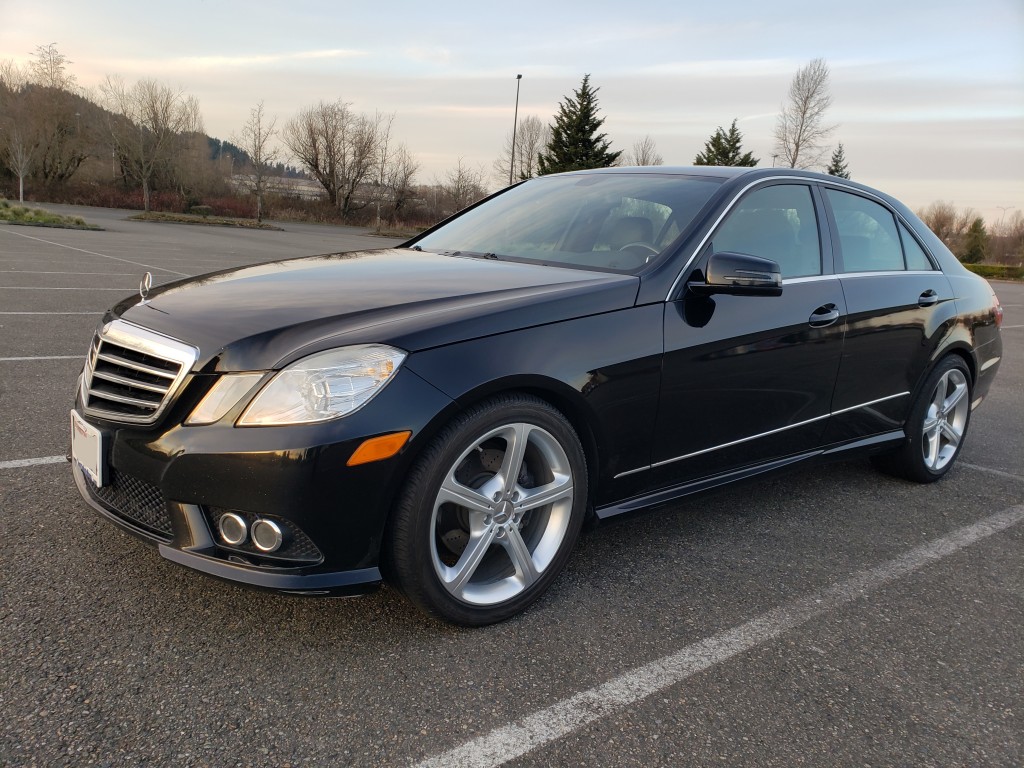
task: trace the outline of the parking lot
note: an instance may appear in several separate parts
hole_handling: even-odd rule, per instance
[[[704,496],[585,532],[565,573],[535,606],[510,622],[484,629],[462,630],[427,620],[389,588],[356,600],[315,600],[247,591],[178,567],[100,518],[78,496],[64,457],[75,381],[96,322],[105,308],[134,291],[147,269],[157,284],[186,275],[293,256],[384,246],[395,243],[352,228],[286,224],[281,232],[129,222],[125,211],[74,210],[105,232],[0,226],[0,766],[363,766],[432,764],[437,766],[922,765],[1020,766],[1024,759],[1024,284],[994,284],[1004,307],[1004,360],[988,400],[974,413],[960,463],[943,481],[922,487],[877,474],[866,460],[819,467]]]

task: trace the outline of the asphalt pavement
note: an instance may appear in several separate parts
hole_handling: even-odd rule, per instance
[[[975,413],[958,466],[941,482],[921,487],[878,474],[861,460],[810,469],[707,495],[584,533],[565,573],[535,606],[510,622],[474,631],[428,621],[389,588],[356,600],[298,599],[245,590],[180,568],[101,519],[80,500],[64,461],[72,389],[101,310],[136,290],[143,271],[152,270],[156,282],[259,261],[393,244],[353,228],[284,224],[281,232],[129,222],[124,211],[46,207],[83,215],[106,232],[0,226],[0,752],[0,766],[392,766],[430,765],[613,766],[1018,766],[1024,764],[1024,337],[1024,284],[994,283],[1004,306],[1004,360],[990,396]]]

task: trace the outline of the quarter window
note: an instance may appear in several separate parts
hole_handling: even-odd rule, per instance
[[[903,244],[907,267],[908,270],[933,270],[934,267],[927,255],[914,236],[908,230],[902,223],[898,227]]]
[[[713,236],[713,250],[743,253],[768,258],[779,264],[784,278],[821,275],[821,252],[817,221],[810,189],[803,185],[778,185],[758,189],[743,198]]]
[[[832,189],[825,189],[835,217],[841,247],[844,272],[901,271],[905,269],[903,254],[893,215],[881,205],[862,197]]]

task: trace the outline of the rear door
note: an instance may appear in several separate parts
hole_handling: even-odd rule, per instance
[[[843,289],[848,311],[846,340],[832,407],[834,413],[825,439],[829,444],[900,429],[907,413],[914,391],[930,361],[933,350],[954,321],[956,313],[952,287],[910,231],[885,204],[853,190],[824,187],[823,194],[831,224],[836,267]]]

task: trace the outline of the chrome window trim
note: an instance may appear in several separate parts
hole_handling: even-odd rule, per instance
[[[82,378],[83,409],[86,414],[114,422],[137,424],[151,424],[156,422],[174,400],[199,357],[199,351],[196,347],[121,319],[117,319],[103,326],[91,347]],[[173,378],[162,400],[153,413],[145,416],[138,416],[110,411],[90,405],[90,394],[97,342],[106,341],[156,357],[178,363],[180,367],[178,372]]]
[[[816,422],[837,415],[845,413],[886,401],[910,395],[909,391],[902,392],[845,408],[796,423],[707,448],[687,454],[657,462],[620,473],[614,476],[616,480],[627,476],[680,461],[768,436]]]
[[[906,218],[890,204],[879,196],[865,190],[830,180],[818,180],[819,185],[825,188],[833,187],[842,191],[868,198],[881,205],[894,216],[897,222],[903,224],[915,239],[933,266],[932,270],[923,271],[924,274],[931,274],[942,271],[936,259],[927,246],[923,244]],[[906,254],[901,241],[901,250],[904,250],[904,260]]]
[[[690,266],[710,240],[715,231],[739,200],[751,189],[768,181],[786,181],[811,188],[820,181],[816,179],[797,176],[769,176],[751,182],[738,191],[715,222],[693,250],[674,281],[665,300],[672,301],[672,297]],[[811,274],[809,278],[819,278],[820,274]],[[817,207],[814,212],[817,218]],[[781,284],[785,285],[784,277]]]
[[[820,275],[816,275],[790,278],[783,278],[782,282],[783,286],[802,283],[806,283],[830,280],[838,280],[840,276],[835,274],[824,274]]]
[[[837,277],[844,279],[867,277],[898,275],[907,275],[928,276],[942,273],[937,270],[883,270],[881,271],[849,272],[838,273]]]
[[[911,224],[884,199],[874,193],[855,187],[830,180],[807,178],[792,176],[771,176],[754,181],[745,186],[736,194],[692,252],[669,289],[665,301],[671,301],[673,296],[688,270],[706,245],[723,220],[747,191],[760,184],[776,181],[785,181],[804,185],[810,187],[816,185],[826,188],[832,187],[871,199],[880,204],[910,231],[934,266],[938,263],[931,252],[917,237]],[[937,267],[933,270],[917,271],[904,270],[889,272],[861,273],[834,273],[843,275],[914,274],[932,274],[939,273],[943,271]],[[827,277],[825,275],[808,277]],[[784,278],[783,285],[787,282]],[[804,278],[793,278],[797,280]]]

